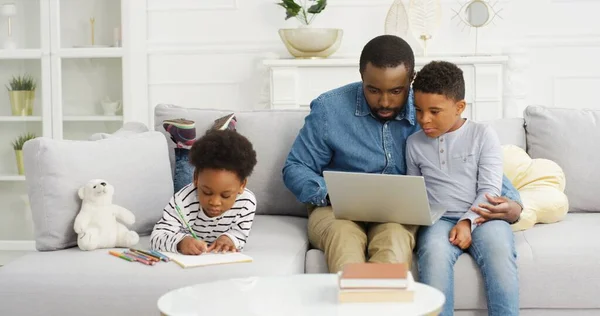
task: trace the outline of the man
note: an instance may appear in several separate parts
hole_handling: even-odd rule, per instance
[[[411,265],[417,227],[392,223],[364,223],[335,219],[328,197],[323,174],[325,170],[406,175],[405,148],[407,137],[421,129],[416,122],[413,95],[411,84],[414,77],[414,55],[410,46],[398,36],[384,35],[375,38],[366,44],[361,54],[359,68],[362,81],[344,86],[322,94],[311,103],[311,111],[296,139],[283,168],[283,179],[286,186],[300,201],[309,205],[308,236],[313,246],[324,251],[330,272],[334,273],[341,270],[345,264],[363,262],[391,263],[406,262]],[[514,199],[519,199],[518,193],[504,176],[502,195],[512,197],[488,197],[490,204],[482,205],[485,210],[473,210],[481,215],[480,222],[490,219],[501,219],[512,223],[518,219],[522,208]]]

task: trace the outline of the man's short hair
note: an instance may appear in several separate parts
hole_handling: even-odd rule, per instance
[[[362,74],[366,68],[367,64],[369,63],[378,68],[394,68],[403,64],[411,76],[414,72],[415,63],[413,50],[407,42],[401,38],[393,35],[381,35],[370,40],[364,47],[361,54],[359,65],[360,73]]]

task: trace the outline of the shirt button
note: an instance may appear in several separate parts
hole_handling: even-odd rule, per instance
[[[445,140],[442,138],[440,138],[440,142],[443,142]]]
[[[442,149],[441,148],[440,153],[444,153],[444,149]]]
[[[441,165],[445,165],[445,161],[440,162],[443,164]]]
[[[391,158],[391,154],[389,153],[387,154],[388,158]]]

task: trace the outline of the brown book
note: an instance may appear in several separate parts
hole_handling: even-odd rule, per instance
[[[339,282],[340,288],[344,289],[351,288],[406,288],[408,284],[408,267],[406,263],[396,263],[392,264],[388,263],[355,263],[345,265],[341,273]]]
[[[338,295],[338,299],[340,303],[397,303],[414,302],[414,280],[411,273],[408,271],[407,283],[407,287],[403,289],[340,289]]]

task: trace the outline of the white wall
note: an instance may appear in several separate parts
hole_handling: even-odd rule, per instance
[[[160,102],[179,104],[187,107],[241,109],[264,108],[265,87],[259,61],[270,53],[289,57],[277,34],[279,28],[297,26],[294,20],[284,21],[284,11],[271,0],[175,0],[171,1],[147,0],[148,103],[151,107]],[[600,1],[584,0],[500,0],[495,8],[502,9],[499,19],[479,31],[479,51],[492,54],[523,53],[508,64],[512,75],[506,85],[510,93],[527,97],[508,112],[515,116],[521,115],[524,105],[535,104],[575,108],[588,107],[600,108],[600,102],[594,102],[593,93],[600,83],[600,64],[593,58],[600,55],[600,20],[596,16],[600,9]],[[345,32],[342,46],[333,57],[356,57],[365,43],[373,37],[383,33],[383,25],[391,0],[330,0],[327,9],[317,17],[314,27],[342,27]],[[474,52],[475,30],[465,29],[453,15],[466,0],[441,0],[444,9],[442,28],[430,45],[430,55],[470,54]],[[408,38],[418,55],[422,52],[414,39]]]

